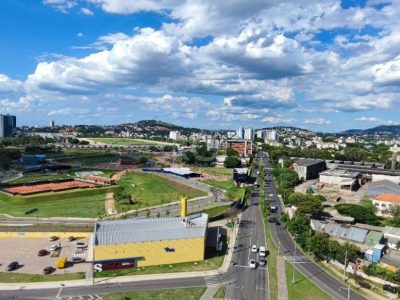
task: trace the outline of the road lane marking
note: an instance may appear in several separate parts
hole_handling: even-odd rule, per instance
[[[60,295],[62,291],[63,287],[61,287],[56,296],[56,299],[59,299],[60,297]]]

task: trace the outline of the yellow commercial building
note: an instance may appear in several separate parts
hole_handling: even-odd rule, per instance
[[[96,222],[93,241],[93,254],[94,270],[99,271],[113,269],[139,267],[166,264],[172,264],[186,262],[203,260],[205,255],[206,236],[208,221],[208,215],[200,213],[184,217],[134,219]]]

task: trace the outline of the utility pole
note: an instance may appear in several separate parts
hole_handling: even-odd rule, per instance
[[[293,270],[292,279],[292,285],[296,284],[295,283],[295,270],[294,263],[292,263]],[[292,259],[296,259],[296,254],[297,250],[296,241],[294,241],[294,245],[295,249],[294,254],[294,258]]]
[[[347,260],[347,256],[348,250],[346,249],[345,255],[344,268],[343,277],[343,281],[346,281],[346,270]]]

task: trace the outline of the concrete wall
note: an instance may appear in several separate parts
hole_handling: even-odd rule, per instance
[[[144,260],[138,260],[137,267],[166,264],[171,264],[194,261],[200,261],[204,259],[205,253],[205,238],[194,238],[190,239],[170,240],[123,244],[94,246],[93,251],[93,257],[94,261],[108,260],[138,257],[144,257]],[[165,252],[166,247],[174,249],[176,252]]]

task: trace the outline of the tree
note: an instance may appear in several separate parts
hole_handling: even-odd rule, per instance
[[[398,205],[393,205],[383,211],[383,213],[388,214],[395,218],[396,218],[400,217],[400,206]]]
[[[238,157],[232,156],[227,156],[224,162],[224,166],[227,168],[233,168],[240,167],[241,165],[241,161]]]
[[[316,233],[315,235],[310,238],[308,243],[308,247],[314,255],[317,260],[325,260],[330,257],[329,256],[329,237],[327,234],[323,233]]]
[[[232,226],[234,226],[237,220],[237,217],[239,213],[239,208],[238,208],[235,206],[233,206],[225,212],[225,215],[228,220],[230,220],[230,224],[231,222]]]
[[[231,148],[227,148],[226,152],[227,156],[239,156],[238,152],[235,150]]]
[[[335,209],[341,214],[350,216],[354,218],[356,222],[372,225],[377,225],[379,224],[378,219],[375,215],[370,209],[363,206],[352,204],[338,204],[340,205],[335,205]]]

